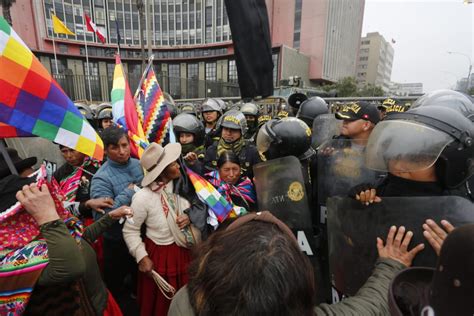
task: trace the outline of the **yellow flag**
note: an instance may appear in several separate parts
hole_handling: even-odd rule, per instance
[[[75,33],[74,33],[68,29],[66,25],[56,16],[53,14],[52,13],[53,29],[54,33],[58,34],[75,35]]]

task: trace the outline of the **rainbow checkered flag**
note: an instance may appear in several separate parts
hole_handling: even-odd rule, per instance
[[[99,160],[103,159],[103,143],[98,135],[57,83],[2,16],[0,19],[0,123],[4,123],[0,131],[7,131],[1,137],[11,137],[29,135],[34,135],[42,137],[76,150]]]
[[[186,171],[195,189],[196,193],[200,200],[204,203],[209,206],[208,215],[208,223],[216,229],[220,223],[226,219],[230,214],[233,210],[233,205],[228,202],[217,190],[213,185],[196,173],[190,169],[186,167]]]
[[[111,92],[111,96],[113,116],[115,122],[126,130],[131,140],[131,155],[136,158],[140,158],[146,148],[149,144],[146,139],[135,104],[130,91],[129,85],[124,73],[122,63],[119,55],[116,55],[116,64],[114,69],[113,86]]]
[[[135,94],[135,98],[137,110],[146,137],[149,143],[155,142],[163,146],[164,146],[168,143],[173,142],[171,138],[175,136],[172,130],[172,121],[170,113],[164,101],[164,96],[155,74],[152,63],[154,59],[151,59],[143,75],[140,86],[139,85]]]

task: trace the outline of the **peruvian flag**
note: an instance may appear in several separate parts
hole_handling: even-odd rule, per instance
[[[104,44],[106,42],[106,38],[105,36],[97,26],[93,23],[91,19],[88,15],[84,13],[84,15],[86,20],[87,28],[88,31],[93,32],[97,35],[98,39]]]

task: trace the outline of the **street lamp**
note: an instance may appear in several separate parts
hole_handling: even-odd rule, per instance
[[[459,52],[455,52],[449,51],[446,53],[450,54],[454,54],[461,55],[467,58],[469,62],[469,68],[467,77],[466,92],[469,90],[470,80],[470,76],[472,68],[472,64],[471,57],[469,55]]]

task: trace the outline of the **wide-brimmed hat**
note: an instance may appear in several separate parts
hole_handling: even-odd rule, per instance
[[[164,147],[153,142],[144,152],[140,160],[141,166],[145,169],[146,173],[141,183],[143,187],[147,186],[153,182],[163,171],[167,166],[178,159],[181,153],[181,144],[177,143],[173,143],[169,144]]]
[[[443,244],[436,268],[416,267],[406,269],[400,272],[392,281],[390,285],[388,298],[391,315],[397,316],[406,315],[474,315],[474,309],[474,267],[474,224],[469,224],[458,228],[448,235]]]
[[[24,159],[20,158],[18,154],[17,150],[16,150],[12,148],[7,148],[7,152],[11,159],[15,167],[19,173],[27,168],[34,166],[37,162],[37,158],[35,157],[31,157]],[[8,166],[6,161],[3,156],[4,155],[0,153],[0,179],[5,177],[11,174],[11,172]]]

